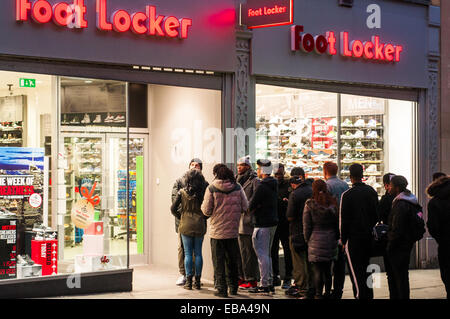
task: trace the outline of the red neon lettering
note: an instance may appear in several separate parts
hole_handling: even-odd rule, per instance
[[[314,39],[314,37],[310,34],[305,34],[303,37],[301,48],[303,51],[308,53],[313,51],[315,46]]]
[[[372,42],[369,41],[364,43],[364,58],[369,59],[373,59],[374,55],[373,50],[374,46]]]
[[[52,18],[52,8],[49,2],[45,0],[38,0],[33,4],[32,11],[32,16],[33,18],[36,22],[44,24],[49,22]]]
[[[301,31],[302,33],[304,29],[303,26],[302,26],[294,25],[296,26],[291,26],[291,49],[292,51],[296,51],[300,50],[301,35]]]
[[[85,17],[87,10],[87,9],[84,3],[84,0],[74,0],[74,4],[76,11],[75,13],[76,17],[76,23],[79,28],[86,28],[88,27],[88,23]]]
[[[359,40],[354,40],[356,41],[352,41],[352,48],[353,56],[358,58],[362,57],[362,56],[364,52],[364,47],[361,41]]]
[[[374,42],[375,52],[375,59],[378,60],[385,60],[385,58],[383,54],[383,50],[384,44],[380,43],[380,37],[378,36],[374,36],[372,39],[373,44]]]
[[[71,7],[66,3],[62,2],[54,5],[53,8],[54,15],[53,18],[54,23],[60,26],[67,26],[73,14],[72,11]]]
[[[156,7],[154,6],[147,6],[147,14],[149,18],[149,29],[148,33],[151,35],[155,35],[164,36],[164,33],[162,29],[161,24],[164,18],[165,17],[160,15],[156,19]]]
[[[395,61],[395,62],[399,62],[400,60],[400,54],[403,50],[403,47],[401,46],[396,46]]]
[[[182,19],[181,20],[181,38],[183,39],[187,39],[188,37],[188,29],[191,25],[192,27],[192,19],[184,18]]]
[[[348,36],[348,32],[341,32],[341,55],[345,56],[350,57],[352,56],[352,52],[349,49],[349,43]]]
[[[147,27],[145,26],[145,22],[147,18],[146,14],[141,12],[136,12],[138,13],[133,14],[132,19],[131,28],[134,33],[139,34],[145,34],[147,31]]]
[[[131,26],[131,18],[129,14],[124,10],[119,10],[113,13],[112,19],[113,23],[113,27],[116,32],[128,32]]]
[[[394,55],[395,49],[393,45],[391,44],[387,44],[385,47],[385,57],[387,61],[392,62],[394,59]]]
[[[164,23],[164,29],[166,33],[168,36],[173,38],[178,37],[179,33],[178,29],[180,25],[180,21],[175,17],[172,16],[167,18],[166,19]]]
[[[31,2],[30,4],[28,0],[16,0],[16,21],[27,21],[28,19],[28,12],[31,8]]]
[[[331,55],[335,55],[337,54],[336,45],[336,38],[334,32],[330,31],[326,33],[326,34],[328,41],[328,54]]]
[[[107,5],[106,0],[97,0],[96,6],[97,16],[97,28],[101,30],[110,31],[113,29],[112,24],[107,21]]]
[[[315,42],[315,49],[316,53],[321,54],[325,53],[326,52],[328,47],[328,43],[326,39],[323,35],[319,35],[314,38]]]

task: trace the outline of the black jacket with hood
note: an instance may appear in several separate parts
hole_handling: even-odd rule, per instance
[[[428,218],[427,225],[429,232],[433,238],[435,238],[439,245],[446,245],[450,247],[450,177],[442,177],[431,184],[427,189],[427,194],[432,197],[428,204]]]
[[[293,245],[296,250],[301,251],[306,251],[307,247],[303,231],[303,214],[306,201],[312,197],[312,183],[310,180],[306,180],[306,181],[302,183],[293,191],[291,193],[289,197],[288,206],[286,216],[289,221],[289,227],[290,237]]]
[[[254,226],[257,228],[263,228],[277,226],[278,222],[277,203],[278,187],[278,183],[276,179],[272,177],[267,177],[269,178],[262,179],[253,196],[249,204],[249,211],[253,213],[254,219]]]
[[[387,246],[387,250],[391,252],[402,250],[410,250],[414,244],[415,240],[411,238],[411,225],[413,217],[421,208],[416,197],[409,191],[406,191],[399,194],[393,201],[392,208],[389,218],[388,223],[389,226],[387,235],[388,241]]]

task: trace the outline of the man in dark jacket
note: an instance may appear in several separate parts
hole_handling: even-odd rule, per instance
[[[258,262],[255,251],[253,247],[252,238],[254,228],[252,216],[252,212],[248,210],[241,215],[239,230],[240,264],[241,264],[240,271],[245,282],[240,283],[239,288],[245,290],[257,287],[258,273]],[[260,182],[255,171],[251,168],[251,160],[250,156],[246,156],[238,160],[237,164],[238,174],[236,179],[243,189],[249,202],[251,201]]]
[[[410,294],[408,273],[411,251],[415,242],[411,233],[412,232],[411,225],[413,216],[422,210],[418,203],[417,198],[407,189],[408,181],[402,176],[397,175],[392,178],[390,182],[390,193],[395,197],[388,223],[389,227],[388,231],[387,256],[389,266],[386,270],[388,273],[388,277],[391,277],[393,286],[390,290],[392,293],[389,299],[409,299]]]
[[[178,231],[180,220],[178,216],[182,215],[181,214],[180,209],[181,211],[181,204],[178,208],[178,214],[174,215],[175,219],[175,230],[178,234],[179,239],[178,244],[178,261],[179,271],[181,275],[177,280],[176,285],[180,286],[184,286],[186,281],[186,275],[184,263],[185,256],[184,255],[184,249],[182,241],[181,236]],[[184,187],[183,177],[179,177],[173,185],[171,197],[172,199],[172,204],[174,203],[180,190]],[[203,167],[203,164],[201,160],[197,158],[193,158],[189,165],[189,169],[196,169],[202,171]],[[209,185],[206,181],[205,190]]]
[[[363,174],[363,167],[359,164],[352,164],[350,167],[350,175],[352,187],[342,195],[340,211],[340,222],[341,242],[346,253],[353,287],[353,291],[355,299],[373,299],[373,289],[368,284],[368,279],[371,274],[367,272],[371,255],[372,231],[377,222],[378,193],[372,187],[367,185],[362,182]]]
[[[450,297],[450,177],[446,176],[443,176],[434,181],[427,189],[427,193],[431,198],[428,204],[428,218],[427,225],[430,235],[435,239],[438,244],[438,257],[442,280],[446,288],[447,296],[448,300]]]
[[[277,202],[278,184],[276,180],[271,176],[273,169],[272,163],[267,160],[257,160],[258,169],[256,174],[262,180],[249,204],[249,210],[253,212],[254,220],[254,230],[252,238],[253,244],[258,260],[261,279],[261,283],[260,287],[251,288],[248,292],[256,293],[260,292],[265,293],[274,292],[273,285],[273,275],[271,255],[271,248],[278,223],[277,208]]]
[[[289,244],[289,222],[287,221],[286,214],[290,189],[289,180],[285,179],[285,168],[283,164],[278,164],[278,169],[275,173],[275,176],[278,181],[278,217],[279,221],[272,247],[272,259],[274,278],[274,286],[281,286],[281,281],[279,275],[279,255],[280,241],[283,248],[284,256],[285,275],[282,288],[287,289],[291,287],[292,273],[292,259]]]
[[[299,176],[291,178],[290,183],[293,190],[290,195],[289,198],[286,216],[289,222],[290,234],[290,245],[293,264],[293,273],[294,285],[286,291],[287,295],[298,297],[305,299],[313,296],[311,270],[307,254],[307,246],[304,238],[303,229],[303,214],[305,203],[312,195],[312,182],[305,180],[305,174],[303,170],[299,172]]]
[[[385,190],[385,195],[382,196],[379,203],[378,209],[378,213],[379,221],[383,222],[384,224],[388,224],[389,216],[392,208],[392,204],[395,197],[390,193],[390,181],[395,175],[391,173],[388,173],[383,176],[383,182]]]

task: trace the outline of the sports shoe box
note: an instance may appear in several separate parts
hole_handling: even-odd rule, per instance
[[[88,256],[94,256],[103,255],[104,253],[104,235],[89,235],[85,234],[84,236],[83,234],[83,255]]]
[[[58,240],[31,240],[31,259],[37,264],[42,265],[42,276],[57,275],[58,257]]]
[[[37,277],[41,277],[42,275],[42,265],[37,264],[31,265],[27,265],[17,264],[17,279],[23,279]]]
[[[85,230],[85,234],[88,235],[103,235],[103,222],[94,222]]]
[[[76,255],[75,258],[75,273],[92,272],[117,269],[118,267],[113,266],[113,256],[104,256],[100,255],[96,256]]]

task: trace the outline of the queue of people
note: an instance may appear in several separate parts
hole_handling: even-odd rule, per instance
[[[386,193],[379,202],[377,192],[363,181],[363,167],[359,164],[354,164],[349,167],[352,187],[337,177],[338,165],[330,162],[323,164],[324,179],[308,179],[303,169],[299,167],[293,168],[288,179],[283,164],[274,165],[268,160],[258,160],[256,173],[253,169],[250,156],[239,159],[236,176],[225,164],[216,164],[213,169],[214,180],[209,186],[202,174],[202,161],[194,158],[189,165],[189,171],[175,183],[173,188],[171,212],[175,216],[176,230],[179,235],[179,268],[181,277],[177,280],[177,284],[187,289],[201,289],[201,277],[203,265],[202,246],[208,220],[216,296],[225,297],[244,291],[253,294],[274,294],[276,286],[281,286],[286,295],[300,299],[342,299],[347,265],[355,299],[373,299],[370,259],[375,256],[383,257],[391,299],[409,299],[410,291],[408,274],[411,252],[415,243],[422,238],[425,232],[423,210],[414,194],[408,188],[408,181],[402,176],[389,173],[382,177]],[[441,274],[448,296],[450,284],[450,177],[440,173],[435,175],[433,183],[425,190],[429,197],[427,226],[430,234],[437,240]],[[284,253],[284,278],[281,282],[279,257],[280,243]],[[374,248],[374,241],[381,248],[381,253]]]

